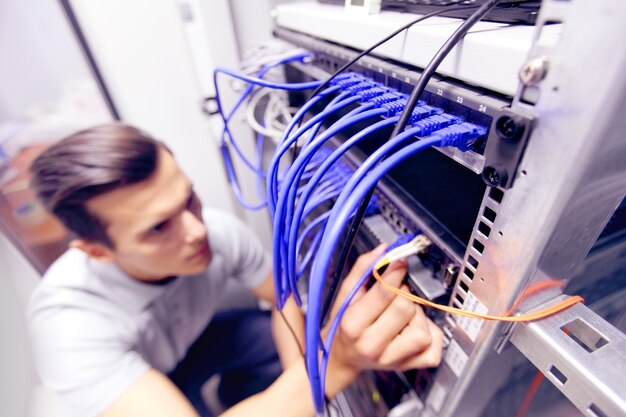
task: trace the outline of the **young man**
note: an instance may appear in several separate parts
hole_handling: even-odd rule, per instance
[[[288,337],[284,323],[273,323],[278,348],[285,371],[277,378],[276,355],[273,345],[265,340],[270,328],[260,315],[247,312],[242,316],[216,315],[215,309],[228,279],[238,279],[259,298],[274,303],[270,263],[258,239],[234,216],[214,210],[203,210],[191,184],[166,147],[138,129],[122,124],[109,124],[80,132],[52,146],[33,163],[33,185],[44,205],[76,235],[69,249],[49,270],[32,298],[29,315],[39,371],[44,384],[56,392],[66,417],[151,417],[211,415],[202,402],[200,388],[210,375],[221,372],[226,403],[239,403],[225,412],[223,416],[301,416],[313,414],[306,371],[296,343]],[[351,382],[361,369],[372,367],[404,369],[435,366],[440,362],[442,339],[440,330],[426,318],[419,307],[377,286],[359,295],[346,314],[332,351],[327,380],[327,394],[330,398]],[[340,298],[381,253],[382,247],[360,257],[346,280]],[[399,287],[406,270],[400,262],[387,269],[384,279]],[[292,326],[302,329],[302,317],[293,304],[289,304],[285,313]]]

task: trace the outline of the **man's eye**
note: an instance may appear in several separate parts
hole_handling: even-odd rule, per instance
[[[152,227],[148,232],[149,235],[156,235],[163,232],[168,228],[169,223],[170,222],[166,221],[158,224]]]

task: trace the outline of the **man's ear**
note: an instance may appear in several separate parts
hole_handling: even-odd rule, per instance
[[[113,262],[115,258],[114,252],[108,247],[101,243],[87,240],[83,239],[74,239],[69,244],[71,248],[79,249],[86,253],[90,257],[96,260],[107,262]]]

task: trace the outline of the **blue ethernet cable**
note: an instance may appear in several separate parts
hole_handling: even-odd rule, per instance
[[[310,99],[299,109],[293,117],[291,121],[288,125],[278,143],[280,144],[286,141],[290,136],[293,129],[297,126],[299,122],[310,109],[320,101],[327,96],[336,93],[341,89],[336,85],[322,91],[321,93]]]
[[[348,127],[362,121],[360,117],[392,116],[402,110],[403,106],[396,104],[403,99],[404,95],[386,88],[381,88],[379,84],[370,82],[360,84],[348,88],[360,95],[362,99],[369,100],[364,104],[346,115],[332,126],[319,138],[310,143],[290,168],[286,180],[287,186],[282,186],[283,190],[291,187],[288,194],[283,192],[281,198],[287,198],[286,209],[279,200],[275,209],[278,214],[274,217],[288,219],[285,224],[274,221],[274,234],[275,244],[281,241],[286,248],[276,252],[281,254],[281,259],[274,259],[276,274],[281,267],[289,283],[289,288],[297,288],[296,257],[294,247],[296,237],[292,234],[297,234],[297,227],[292,233],[291,229],[294,209],[296,196],[295,185],[300,183],[300,167],[316,154],[322,145],[339,132],[340,122],[350,123]],[[418,112],[425,112],[424,108],[418,108],[415,118],[422,117]],[[435,112],[435,108],[426,106],[429,112]],[[363,111],[363,108],[370,108],[377,107],[378,109]],[[295,294],[294,299],[299,300],[299,294]],[[285,259],[282,255],[286,251],[288,255]]]
[[[345,186],[346,188],[350,189],[370,170],[391,151],[413,136],[399,136],[388,142],[372,154],[357,170]],[[463,121],[456,116],[451,115],[445,114],[435,114],[425,119],[415,121],[414,126],[414,131],[416,135],[426,135],[437,129],[439,129],[455,123],[460,123]],[[295,267],[296,254],[293,247],[299,225],[302,220],[302,213],[297,210],[294,214],[286,218],[292,218],[292,225],[287,229],[290,235],[287,241],[288,252],[287,263],[287,274],[293,279]],[[323,164],[324,170],[320,167],[320,177],[315,177],[309,182],[309,186],[314,187],[318,180],[327,168],[333,159],[332,156]],[[413,113],[413,119],[418,119],[424,116],[425,113],[418,107]],[[335,157],[337,158],[349,148],[343,145],[352,146],[353,142],[349,140],[342,145],[340,153]],[[388,122],[383,123],[379,121],[379,124],[374,125],[376,129],[381,128],[389,124]],[[300,201],[304,201],[308,198],[308,194],[304,194],[300,197]],[[399,117],[394,117],[386,120],[392,120],[397,121]],[[357,140],[361,140],[365,136],[357,136]],[[339,198],[335,204],[343,204]],[[429,112],[435,112],[431,106]],[[364,130],[370,134],[371,130]],[[390,104],[395,106],[395,102]],[[397,111],[399,108],[393,108]]]
[[[331,112],[324,113],[324,116],[319,119],[314,118],[302,127],[296,133],[297,139],[291,135],[293,128],[298,125],[305,113],[319,101],[321,97],[342,89],[348,89],[335,98],[325,109],[329,110],[332,104],[338,103],[341,99],[346,98],[365,88],[356,85],[362,85],[367,81],[364,77],[353,74],[345,74],[341,77],[339,77],[333,82],[334,86],[322,92],[308,101],[296,114],[283,134],[278,144],[280,147],[288,142],[288,147],[280,149],[276,152],[268,170],[268,176],[272,177],[268,182],[268,195],[276,196],[275,183],[277,173],[275,165],[280,162],[280,160],[289,147],[293,146],[299,137],[314,126],[316,127],[307,140],[311,140],[317,135],[317,130],[321,127],[321,123]],[[269,206],[271,215],[273,217],[275,198],[271,198]],[[358,112],[360,110],[353,110],[350,114]],[[313,119],[316,119],[314,124]]]
[[[219,85],[217,81],[217,73],[214,71],[214,85],[216,93],[215,97],[218,113],[221,117],[224,125],[221,139],[223,145],[227,137],[244,163],[259,176],[266,174],[260,169],[252,164],[245,156],[234,140],[233,136],[229,129],[228,124],[231,119],[240,106],[251,93],[254,87],[254,84],[249,84],[226,116],[222,107],[219,91]],[[313,56],[309,53],[299,53],[265,65],[257,74],[257,78],[262,79],[265,74],[275,67],[288,63],[298,61],[302,62],[307,58]]]
[[[376,107],[381,107],[390,102],[397,100],[402,96],[398,93],[390,93],[390,89],[381,87],[379,84],[371,82],[361,82],[357,85],[353,85],[346,88],[349,92],[357,93],[356,97],[366,101],[365,103],[345,115],[328,129],[320,139],[316,139],[313,136],[309,138],[305,146],[305,150],[294,163],[287,174],[288,181],[285,182],[291,186],[300,182],[300,172],[302,164],[307,162],[319,149],[321,145],[341,131],[335,128],[340,126],[344,129],[364,120],[367,114],[367,118],[385,115],[389,116],[389,108],[382,109],[382,108],[367,110]],[[293,210],[293,200],[296,198],[293,190],[287,196],[289,202],[287,208],[286,218],[291,218]],[[278,208],[274,207],[274,213]],[[343,124],[349,122],[348,126]],[[280,150],[278,153],[282,154]]]
[[[297,54],[291,55],[274,62],[264,65],[256,75],[257,78],[261,79],[272,69],[285,64],[298,61],[300,62],[304,62],[304,60],[313,56],[310,52],[303,52]],[[241,105],[254,89],[254,84],[249,84],[236,102],[230,110],[227,115],[222,114],[225,120],[225,124],[230,120]],[[215,82],[216,92],[218,86]],[[220,103],[218,103],[218,110],[220,107]]]
[[[367,103],[359,106],[349,112],[343,116],[342,116],[340,120],[349,118],[365,111],[372,109],[375,106],[371,103]],[[315,138],[319,130],[323,124],[322,121],[316,125],[314,129],[307,139],[302,148],[306,148]]]
[[[280,90],[293,91],[301,91],[315,88],[321,84],[321,81],[316,81],[297,83],[281,83],[268,81],[257,77],[253,77],[224,67],[217,67],[214,71],[214,78],[220,73],[226,74],[246,82],[257,86]]]
[[[281,307],[283,306],[290,294],[293,294],[295,302],[299,305],[301,305],[301,301],[297,287],[297,283],[295,280],[291,281],[285,279],[284,275],[280,275],[277,280],[274,276],[275,283],[280,282],[279,290],[275,292],[281,297],[279,298]],[[327,192],[317,196],[315,200],[309,202],[308,210],[312,211],[321,205],[330,201],[338,196],[341,191],[337,188],[325,191]],[[284,245],[279,245],[278,251],[280,251],[282,257],[286,257],[286,253],[283,253],[286,249]],[[276,247],[273,248],[276,254]]]
[[[263,201],[255,205],[247,202],[240,188],[236,175],[234,166],[233,166],[228,147],[224,144],[225,145],[220,145],[220,149],[224,163],[228,180],[231,185],[232,190],[235,196],[241,205],[245,208],[249,210],[257,210],[261,209],[266,206],[267,202]]]
[[[311,130],[305,142],[303,147],[307,147],[315,138],[323,125],[324,120],[319,121]],[[368,106],[360,105],[360,106],[352,110],[339,120],[347,118],[366,110]],[[334,105],[341,101],[341,94],[332,100],[326,107],[329,107]],[[346,96],[348,97],[351,95],[347,94]]]
[[[303,258],[298,271],[298,277],[301,277],[305,272],[315,253],[323,235],[325,223],[315,234],[311,241],[311,242]]]
[[[284,180],[283,186],[277,200],[274,213],[273,234],[273,241],[275,253],[274,261],[273,265],[274,269],[274,276],[282,277],[288,270],[287,263],[287,250],[284,237],[283,230],[288,220],[290,225],[290,220],[293,213],[293,201],[297,197],[295,196],[297,185],[300,181],[299,176],[303,167],[310,159],[321,145],[338,133],[358,123],[387,113],[384,109],[375,109],[360,113],[348,119],[343,119],[335,123],[318,138],[306,148],[290,168]],[[287,278],[290,284],[289,288],[293,289],[297,288],[294,276],[287,274]],[[281,308],[289,294],[281,294],[281,300],[278,308]],[[297,304],[301,306],[299,294],[296,291],[293,295]],[[361,99],[355,96],[356,99]]]
[[[348,196],[351,190],[361,181],[363,177],[391,152],[400,146],[404,145],[406,141],[411,140],[416,136],[427,136],[433,132],[451,125],[463,122],[459,117],[451,115],[446,115],[434,114],[434,115],[414,122],[412,127],[388,141],[370,155],[357,169],[344,187],[347,191],[340,196],[335,204],[339,205],[343,204],[343,199]],[[420,113],[417,117],[423,117]],[[412,134],[407,134],[407,132],[412,132]]]
[[[336,184],[329,184],[328,188],[321,192],[308,202],[306,209],[308,214],[323,204],[329,202],[338,196],[341,190]],[[297,284],[296,280],[291,280],[285,279],[285,275],[280,275],[277,281],[275,276],[275,281],[281,282],[280,291],[276,292],[280,294],[280,305],[284,305],[290,293],[294,295],[294,301],[299,305],[301,305],[301,300],[297,288]],[[286,249],[285,245],[275,244],[274,250],[276,254],[276,246],[279,245],[279,252],[284,259],[286,256]]]
[[[349,93],[345,93],[345,99],[332,106],[328,107],[323,111],[307,121],[298,131],[289,137],[285,136],[285,140],[280,144],[269,165],[267,175],[267,189],[268,205],[272,218],[274,215],[276,202],[278,197],[277,184],[277,180],[278,168],[281,158],[298,139],[305,132],[325,118],[341,109],[357,102],[360,97],[352,97],[346,98]]]
[[[310,99],[298,110],[285,130],[279,142],[279,144],[283,143],[290,137],[291,133],[294,128],[299,128],[300,122],[303,118],[306,113],[323,98],[331,94],[333,94],[341,90],[343,83],[334,83],[333,86],[323,90]]]
[[[360,278],[343,301],[334,318],[330,326],[326,336],[326,340],[323,345],[321,361],[320,362],[320,380],[325,381],[327,366],[331,348],[337,331],[344,315],[351,302],[359,291],[372,276],[373,270],[373,266],[378,264],[391,250],[407,243],[411,241],[414,236],[407,234],[399,236],[394,242],[385,249],[385,253],[378,258],[365,272]],[[323,393],[325,388],[323,384],[320,389]]]
[[[266,205],[265,201],[255,205],[248,203],[242,193],[239,187],[231,157],[227,149],[228,145],[225,139],[227,137],[237,153],[244,163],[259,176],[265,177],[265,174],[261,168],[253,165],[245,156],[234,139],[228,127],[228,122],[241,104],[254,88],[252,84],[248,86],[228,115],[224,115],[218,87],[217,76],[218,72],[214,72],[214,81],[216,93],[216,103],[218,108],[218,112],[222,117],[224,128],[221,139],[221,151],[225,166],[227,176],[236,197],[242,206],[247,209],[253,210],[257,210],[262,208]],[[266,65],[258,74],[259,78],[263,76],[271,69],[276,66],[290,62],[303,60],[311,54],[306,53],[301,53],[283,59],[271,64]]]
[[[288,273],[293,273],[299,246],[293,244],[297,240],[298,232],[305,217],[304,212],[305,205],[309,198],[316,188],[318,184],[335,163],[339,160],[340,157],[359,142],[373,133],[388,126],[393,125],[398,119],[398,117],[392,117],[378,122],[370,126],[359,132],[343,143],[322,163],[313,176],[308,182],[300,196],[299,202],[292,218],[290,227],[288,229],[289,235],[287,247],[288,247]]]
[[[250,210],[257,210],[263,208],[267,203],[265,202],[255,205],[247,203],[239,187],[231,157],[227,149],[227,145],[224,134],[226,134],[238,155],[246,165],[258,175],[265,176],[264,172],[250,162],[245,156],[234,140],[227,125],[228,121],[236,109],[243,101],[251,89],[253,85],[292,91],[298,91],[315,88],[320,82],[302,83],[273,83],[265,81],[260,78],[250,77],[240,73],[224,68],[217,68],[214,72],[214,83],[216,87],[216,102],[219,112],[222,116],[224,121],[224,131],[222,137],[221,153],[224,160],[227,176],[236,197],[243,207]],[[224,119],[221,101],[219,94],[217,79],[219,73],[224,73],[245,81],[249,82],[250,84],[231,113]],[[300,54],[292,57],[285,58],[282,63],[304,59],[305,54]],[[330,88],[322,92],[318,97],[322,97],[336,90],[336,88]],[[263,69],[260,75],[262,76],[274,66],[274,64],[270,64],[270,66]],[[304,111],[299,113],[303,115]]]
[[[299,237],[297,244],[297,252],[300,253],[305,241],[313,229],[320,225],[320,227],[315,236],[319,235],[319,239],[315,238],[311,244],[300,265],[300,269],[298,271],[298,275],[301,276],[306,269],[319,242],[313,243],[317,240],[321,240],[326,221],[330,215],[330,211],[327,211],[314,219],[305,227]]]
[[[311,384],[313,399],[316,411],[319,415],[323,413],[325,381],[321,381],[318,354],[318,346],[321,342],[319,331],[319,327],[321,320],[321,301],[325,279],[335,249],[341,237],[344,227],[362,200],[386,173],[408,157],[432,146],[454,146],[460,149],[468,149],[475,139],[485,134],[487,129],[468,123],[462,123],[447,127],[435,132],[431,136],[410,144],[397,151],[375,167],[351,190],[344,189],[341,195],[347,194],[342,205],[335,204],[330,217],[327,222],[323,237],[315,260],[312,267],[309,283],[309,306],[305,323],[306,341],[306,364]],[[412,128],[397,136],[415,134]]]
[[[296,132],[289,137],[283,136],[285,139],[280,142],[268,166],[266,181],[268,204],[270,214],[273,221],[275,220],[276,203],[278,199],[279,190],[278,173],[280,162],[282,157],[301,136],[312,127],[336,111],[341,109],[356,102],[358,98],[348,97],[349,93],[342,93],[337,97],[340,101],[333,105],[329,106],[325,110],[309,120]]]

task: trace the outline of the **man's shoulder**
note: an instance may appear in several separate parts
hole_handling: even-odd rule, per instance
[[[31,317],[37,312],[53,309],[70,311],[83,310],[98,310],[104,302],[110,307],[102,296],[106,291],[106,284],[102,282],[94,271],[88,256],[83,252],[77,249],[70,249],[62,255],[48,268],[41,281],[32,294],[28,308],[28,313]]]

